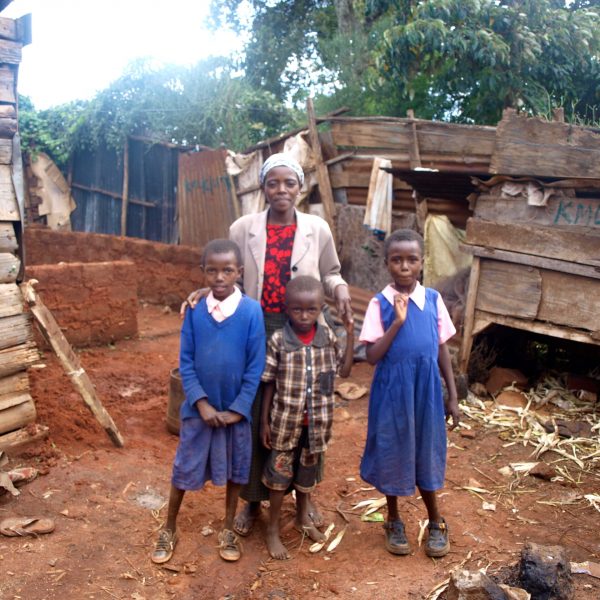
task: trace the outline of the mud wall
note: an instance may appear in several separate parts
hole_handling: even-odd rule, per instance
[[[203,286],[203,277],[199,269],[201,249],[197,248],[152,242],[135,238],[126,238],[102,234],[77,232],[57,231],[39,227],[30,227],[25,229],[25,260],[29,270],[30,266],[76,262],[81,263],[119,261],[127,260],[134,264],[134,278],[136,283],[138,299],[151,303],[163,304],[178,308],[180,304],[192,290]],[[111,283],[118,288],[120,272],[113,273],[117,278],[102,283],[106,284]]]
[[[36,265],[27,267],[26,272],[27,278],[39,280],[36,289],[44,303],[48,307],[70,343],[77,346],[84,346],[108,343],[121,339],[137,335],[137,312],[138,308],[137,289],[137,273],[136,266],[131,260],[93,263],[72,262],[53,265]]]
[[[343,278],[351,285],[375,292],[380,291],[390,282],[390,276],[384,262],[384,242],[363,225],[364,215],[364,207],[346,205],[339,208],[337,214],[337,243]],[[416,218],[414,213],[404,213],[392,216],[392,230],[403,228],[416,229]]]

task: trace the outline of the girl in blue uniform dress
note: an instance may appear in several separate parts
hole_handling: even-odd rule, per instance
[[[361,464],[361,477],[387,496],[388,517],[384,524],[386,549],[391,553],[403,555],[411,552],[398,511],[397,497],[413,495],[417,486],[428,511],[428,538],[425,548],[427,556],[440,557],[449,552],[448,526],[438,510],[436,492],[444,485],[446,456],[446,416],[452,416],[452,429],[458,425],[459,417],[456,389],[449,352],[445,342],[456,332],[438,291],[421,286],[418,280],[423,263],[424,247],[423,237],[411,230],[398,230],[389,235],[385,243],[385,262],[394,281],[370,301],[360,338],[367,346],[366,352],[368,363],[377,365],[370,393],[367,440]],[[444,406],[440,376],[440,370],[447,386],[448,397]]]

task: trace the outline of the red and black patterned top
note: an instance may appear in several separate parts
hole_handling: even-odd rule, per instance
[[[285,288],[291,277],[291,257],[296,228],[296,222],[288,225],[267,224],[267,232],[266,253],[265,257],[263,287],[261,299],[261,305],[264,311],[280,313],[284,311]]]

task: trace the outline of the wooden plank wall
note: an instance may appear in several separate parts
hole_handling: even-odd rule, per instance
[[[19,234],[22,230],[23,223],[13,182],[14,165],[21,160],[20,155],[13,157],[13,138],[17,130],[17,91],[16,87],[18,66],[21,57],[22,39],[21,22],[0,17],[0,446],[8,450],[11,445],[5,435],[20,429],[35,420],[36,412],[34,403],[29,392],[29,384],[26,368],[39,358],[39,354],[33,340],[30,315],[24,311],[23,301],[17,283],[20,270]],[[22,440],[28,436],[18,436]]]
[[[414,119],[372,118],[355,118],[333,117],[331,127],[331,135],[336,146],[338,155],[348,155],[347,159],[338,163],[342,169],[330,173],[333,188],[346,188],[348,204],[365,206],[373,160],[376,156],[390,159],[394,168],[409,169],[418,166],[439,170],[440,172],[487,173],[495,141],[495,127],[467,126]],[[456,226],[464,228],[468,217],[472,215],[466,197],[462,203],[432,197],[427,199],[429,213],[447,215]],[[394,195],[392,209],[396,212],[415,213],[415,202],[412,188],[395,176],[393,185]],[[418,157],[419,165],[415,165],[415,156]]]
[[[558,191],[542,206],[529,205],[525,195],[507,196],[502,193],[504,181],[484,190],[474,201],[474,216],[468,220],[465,248],[475,255],[479,275],[471,280],[461,355],[461,370],[466,371],[473,336],[488,325],[495,323],[561,338],[592,344],[600,344],[600,189],[600,180],[563,180],[552,184]]]

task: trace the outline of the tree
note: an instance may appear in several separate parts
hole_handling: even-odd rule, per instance
[[[309,94],[318,94],[317,105],[319,109],[348,104],[357,114],[402,114],[411,106],[420,117],[483,123],[496,123],[504,107],[511,106],[537,114],[547,114],[553,106],[563,105],[572,118],[597,116],[600,100],[600,0],[595,0],[211,0],[216,23],[227,23],[249,38],[241,66],[253,83],[264,87],[281,99],[299,103]],[[243,6],[252,8],[250,16],[242,19]]]
[[[589,8],[569,6],[557,0],[435,0],[416,4],[408,19],[403,18],[387,29],[375,54],[379,74],[385,80],[395,82],[399,94],[415,99],[418,107],[425,94],[439,99],[440,105],[431,117],[494,124],[500,119],[503,108],[509,106],[525,110],[533,114],[548,113],[552,107],[562,105],[572,114],[585,115],[587,108],[581,104],[582,98],[598,106],[600,87],[598,64],[600,57],[600,13]]]

